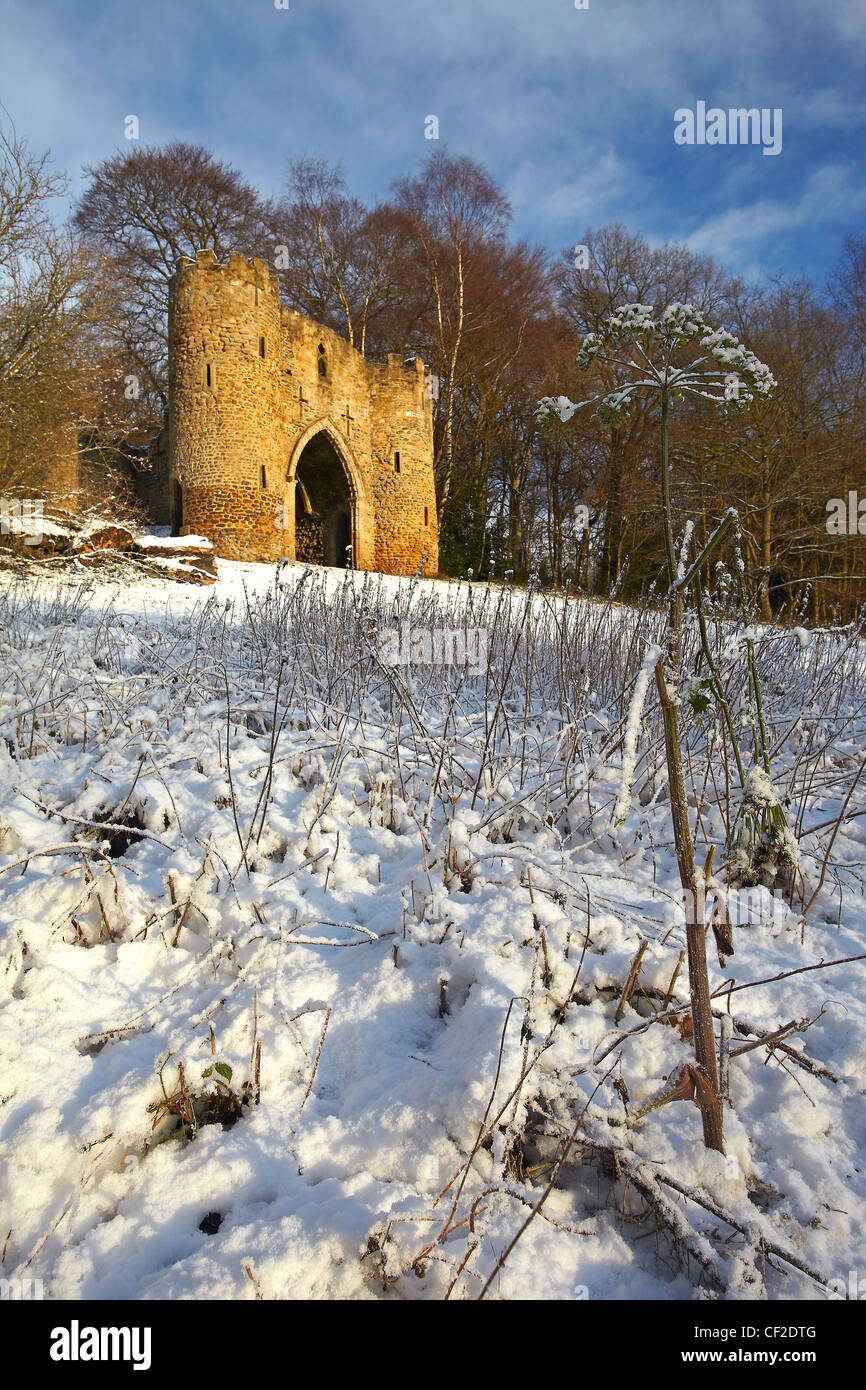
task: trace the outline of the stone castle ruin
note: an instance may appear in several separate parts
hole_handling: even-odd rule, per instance
[[[150,469],[137,488],[156,522],[171,525],[174,534],[200,534],[211,540],[218,556],[238,560],[272,561],[283,557],[304,562],[412,575],[423,564],[428,576],[438,569],[438,537],[433,465],[432,401],[420,357],[406,363],[391,355],[386,365],[369,362],[341,336],[280,304],[278,281],[263,261],[234,254],[221,266],[212,251],[201,251],[195,261],[182,257],[171,281],[169,295],[169,403],[167,424],[150,448]]]

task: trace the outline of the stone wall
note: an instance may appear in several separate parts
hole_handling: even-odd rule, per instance
[[[315,440],[316,458],[337,456],[344,475],[352,519],[352,551],[355,567],[413,574],[426,553],[425,573],[436,573],[438,557],[433,461],[432,403],[427,397],[423,362],[371,364],[336,333],[280,305],[278,283],[264,262],[235,254],[221,267],[212,252],[200,252],[195,262],[183,258],[172,281],[169,302],[169,371],[168,490],[182,500],[182,532],[208,535],[220,556],[237,559],[311,558],[326,518],[303,515],[303,536],[295,537],[296,475],[311,464],[305,448]]]
[[[155,525],[163,526],[172,524],[171,507],[169,445],[169,430],[167,422],[151,442],[148,451],[146,465],[136,469],[135,487],[136,497],[145,508]]]
[[[371,474],[374,506],[378,519],[375,567],[386,572],[407,574],[416,573],[425,555],[424,570],[428,576],[438,570],[438,531],[433,466],[432,403],[426,391],[424,362],[418,357],[406,365],[391,357],[386,368],[377,368],[371,381],[374,421]]]

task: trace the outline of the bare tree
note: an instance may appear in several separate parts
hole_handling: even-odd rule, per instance
[[[429,286],[435,313],[437,374],[441,379],[443,404],[441,442],[437,463],[440,518],[448,502],[454,465],[455,398],[458,366],[472,311],[471,287],[476,266],[487,244],[503,244],[511,208],[483,166],[466,157],[450,157],[444,150],[432,154],[419,176],[400,179],[395,185],[396,205],[411,230]]]
[[[85,170],[90,181],[78,202],[73,225],[111,261],[126,308],[117,330],[117,345],[132,371],[141,372],[144,386],[164,399],[166,388],[167,285],[181,255],[194,256],[199,249],[211,249],[221,261],[234,250],[268,259],[273,243],[273,208],[234,167],[219,160],[205,147],[174,141],[160,147],[142,147],[120,152]]]
[[[8,118],[0,126],[0,470],[3,489],[21,489],[33,482],[38,469],[42,491],[51,480],[52,458],[59,452],[74,453],[76,420],[99,409],[105,377],[101,338],[114,307],[113,290],[102,263],[68,231],[56,229],[50,214],[51,201],[66,189],[66,177],[52,169],[49,153],[36,155]]]
[[[839,308],[849,314],[857,326],[861,346],[866,345],[866,239],[849,236],[844,243],[842,258],[831,278],[831,288]]]
[[[668,243],[653,249],[642,236],[617,223],[595,230],[587,229],[581,246],[565,250],[554,272],[558,306],[576,337],[599,330],[609,314],[622,302],[653,303],[661,307],[672,302],[692,302],[704,315],[723,318],[739,286],[709,259],[697,256],[684,247]],[[602,591],[608,591],[622,571],[629,517],[633,512],[632,482],[646,471],[645,460],[651,455],[654,430],[648,402],[639,402],[627,421],[611,425],[604,433],[606,442],[601,519],[602,548],[599,581]],[[599,391],[611,390],[616,375],[602,362],[595,367]],[[654,508],[658,561],[661,564],[661,518]],[[632,583],[638,579],[636,567],[632,564]]]
[[[289,167],[289,196],[278,208],[278,235],[285,262],[278,264],[286,299],[294,307],[318,321],[343,331],[351,345],[355,345],[356,300],[354,278],[354,258],[360,247],[366,210],[361,202],[349,193],[341,171],[320,158],[307,157],[292,161]]]

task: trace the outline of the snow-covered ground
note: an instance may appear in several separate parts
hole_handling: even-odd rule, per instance
[[[0,578],[0,1230],[4,1277],[41,1277],[48,1298],[476,1298],[825,1298],[863,1266],[866,1211],[866,1007],[863,960],[747,988],[753,981],[866,952],[864,781],[853,789],[866,734],[866,656],[852,634],[758,633],[777,786],[800,833],[805,902],[825,877],[808,912],[763,888],[740,900],[731,961],[709,963],[716,1007],[738,1020],[733,1050],[793,1022],[812,1025],[784,1039],[791,1053],[759,1045],[732,1058],[725,1156],[705,1151],[696,1106],[680,1100],[631,1125],[629,1115],[692,1053],[683,1011],[686,966],[670,989],[685,938],[656,713],[628,729],[630,698],[658,620],[623,609],[444,584],[220,562],[216,587]],[[688,725],[687,762],[701,860],[715,842],[717,868],[737,790],[708,716]],[[487,664],[388,666],[382,636],[403,625],[410,634],[484,630]],[[641,1159],[658,1204],[651,1207],[604,1149],[614,1143]],[[244,1100],[236,1124],[205,1123],[219,1084],[223,1107]],[[509,1249],[546,1188],[572,1131],[575,1141],[542,1208]],[[664,1175],[734,1218],[740,1231],[664,1182]],[[619,998],[640,943],[647,943],[630,1003]],[[733,652],[730,688],[745,688],[741,655]],[[808,1274],[762,1248],[762,1239],[812,1271]],[[623,803],[623,747],[634,790]],[[171,1129],[192,1108],[198,1124]]]

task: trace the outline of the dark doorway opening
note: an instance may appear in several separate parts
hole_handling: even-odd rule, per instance
[[[324,538],[324,564],[344,568],[351,562],[350,548],[352,539],[351,518],[348,509],[340,509],[333,514],[328,524]]]
[[[182,487],[175,477],[171,480],[170,495],[171,533],[175,536],[179,535],[184,524],[183,513],[183,496]]]
[[[351,563],[353,504],[348,481],[341,459],[326,433],[320,432],[309,441],[302,453],[296,469],[295,484],[296,559],[303,562],[345,568]]]

